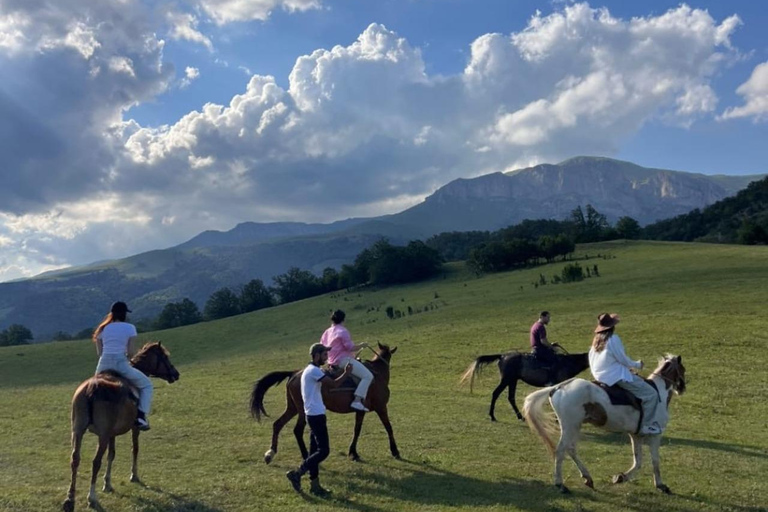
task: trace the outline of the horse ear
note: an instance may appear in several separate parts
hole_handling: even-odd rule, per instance
[[[160,341],[158,341],[158,346],[162,346],[162,342]]]
[[[383,350],[385,348],[380,344],[382,343],[378,342],[377,343],[379,350]]]
[[[390,354],[394,354],[397,350],[397,347],[393,347],[395,348],[391,349]]]
[[[677,356],[677,363],[680,364],[682,363],[682,358],[681,356]]]

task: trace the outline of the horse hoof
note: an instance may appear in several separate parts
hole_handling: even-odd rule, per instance
[[[351,461],[356,462],[360,462],[361,460],[360,456],[357,454],[349,454],[348,456]]]
[[[95,509],[99,507],[99,503],[98,499],[89,497],[88,500],[88,504],[89,508],[93,508]]]
[[[621,473],[618,474],[613,476],[612,481],[613,484],[618,484],[623,483],[627,481],[627,478],[625,474]]]
[[[563,484],[556,484],[555,486],[559,491],[562,494],[569,494],[572,492]]]
[[[393,457],[397,460],[402,460],[401,455],[398,453],[393,453]]]
[[[271,463],[274,458],[275,454],[276,453],[272,450],[268,450],[265,454],[264,456],[264,460],[267,465]]]
[[[108,493],[112,493],[114,490],[114,488],[110,485],[104,485],[104,487],[102,489],[103,492]]]
[[[660,484],[655,487],[661,492],[668,495],[672,494],[672,493],[668,486],[667,486],[663,484]]]
[[[135,474],[131,474],[130,477],[130,482],[135,483],[140,483],[140,481],[139,477]]]
[[[491,416],[490,419],[493,422],[497,422],[497,419],[493,416]]]
[[[68,499],[63,502],[62,508],[63,512],[74,512],[75,509],[74,500],[70,499]]]
[[[583,479],[586,486],[593,490],[595,489],[593,479],[590,477],[584,477]]]

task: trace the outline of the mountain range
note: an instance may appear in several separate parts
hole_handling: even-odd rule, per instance
[[[49,339],[56,331],[75,332],[96,324],[109,304],[118,298],[131,304],[135,318],[156,316],[166,303],[188,297],[202,307],[211,293],[224,286],[237,287],[256,277],[270,285],[272,278],[294,266],[320,273],[324,267],[338,267],[353,260],[360,251],[384,235],[396,244],[449,231],[494,230],[528,219],[563,219],[576,207],[591,204],[611,222],[627,215],[644,224],[680,215],[707,206],[734,194],[762,176],[707,175],[642,167],[628,162],[598,157],[576,157],[557,164],[543,164],[506,173],[493,173],[469,179],[457,179],[440,188],[421,203],[396,214],[372,218],[349,219],[327,224],[245,222],[228,231],[206,231],[175,247],[148,252],[122,259],[45,273],[33,278],[0,284],[0,329],[19,322],[33,330],[37,340]]]

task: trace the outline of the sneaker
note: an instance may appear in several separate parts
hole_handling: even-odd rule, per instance
[[[332,491],[326,489],[321,486],[318,478],[310,480],[310,493],[316,496],[322,497],[326,497],[332,494]]]
[[[301,492],[301,474],[295,470],[291,470],[286,473],[286,477],[290,482],[293,488],[297,492]]]
[[[149,424],[144,412],[140,410],[137,411],[137,416],[135,424],[141,431],[146,431],[150,429]]]
[[[647,425],[643,426],[640,430],[640,434],[643,435],[657,435],[662,433],[661,429],[656,425],[652,425]]]
[[[351,403],[351,407],[359,411],[365,412],[369,412],[369,409],[364,406],[360,399],[356,399]]]

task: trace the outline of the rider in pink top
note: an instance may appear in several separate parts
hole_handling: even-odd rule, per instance
[[[373,374],[359,361],[355,358],[355,354],[358,350],[368,347],[367,343],[354,344],[348,331],[342,324],[345,319],[345,313],[340,310],[336,310],[331,317],[332,324],[323,334],[321,338],[321,344],[329,348],[328,362],[345,369],[347,365],[352,365],[352,374],[358,377],[360,381],[355,391],[355,398],[350,407],[365,412],[369,411],[362,402],[366,398],[369,387],[373,380]]]

